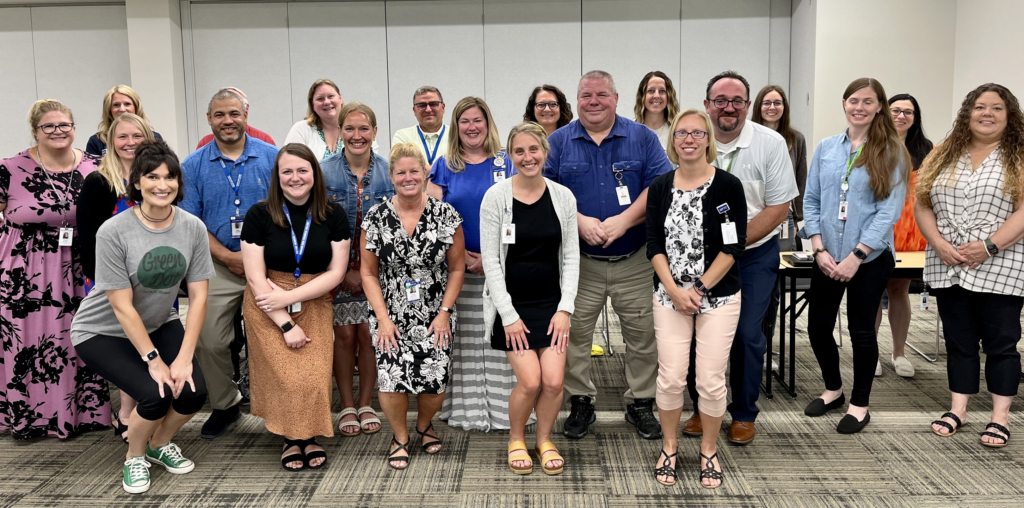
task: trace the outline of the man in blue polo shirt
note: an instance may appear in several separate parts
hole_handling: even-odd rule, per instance
[[[645,126],[615,114],[618,99],[612,75],[596,69],[584,75],[578,84],[577,107],[579,119],[555,131],[549,138],[551,149],[544,172],[545,176],[566,186],[573,191],[578,203],[578,225],[582,252],[578,293],[572,319],[564,387],[570,397],[571,411],[564,425],[564,436],[574,439],[584,438],[595,419],[594,402],[597,392],[591,377],[591,353],[593,333],[597,319],[609,296],[621,324],[626,350],[626,418],[644,439],[661,439],[660,427],[653,414],[658,362],[652,315],[653,267],[645,256],[646,234],[644,226],[648,186],[658,176],[671,170],[671,165],[655,133]]]
[[[201,430],[201,438],[213,439],[223,434],[229,425],[240,417],[239,403],[243,398],[232,378],[233,370],[229,345],[234,337],[233,317],[241,305],[246,284],[239,241],[243,219],[250,206],[267,197],[271,172],[277,153],[277,147],[246,135],[247,115],[242,98],[232,91],[225,89],[217,92],[209,103],[207,115],[215,140],[189,155],[182,164],[185,187],[185,198],[180,204],[181,208],[202,219],[208,230],[216,277],[210,281],[206,318],[198,341],[196,355],[206,380],[213,412]]]

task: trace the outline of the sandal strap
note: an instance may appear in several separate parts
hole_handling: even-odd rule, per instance
[[[358,419],[358,414],[355,408],[353,407],[349,407],[343,409],[340,414],[342,418],[348,415],[356,415]]]
[[[955,427],[947,422],[940,420],[936,420],[931,422],[932,425],[937,425],[941,426],[945,428],[951,433],[958,429],[954,428]]]
[[[542,443],[537,450],[537,454],[543,459],[546,454],[550,453],[554,453],[556,457],[544,460],[547,462],[553,460],[563,460],[565,459],[561,456],[553,442],[547,441]]]
[[[963,424],[960,418],[954,413],[950,412],[946,412],[939,418],[947,418],[952,419],[955,423],[958,430]],[[950,430],[955,430],[954,428]]]
[[[705,459],[705,467],[701,469],[700,476],[701,479],[723,480],[724,477],[723,472],[715,470],[713,461],[717,456],[717,452],[709,457],[699,452],[700,458]]]
[[[435,433],[431,433],[434,429],[432,421],[425,430],[420,431],[417,427],[415,431],[422,436],[429,437],[440,441],[440,439]],[[435,443],[431,443],[432,446]]]
[[[991,422],[984,428],[988,429],[993,428],[1002,433],[1006,436],[995,435],[1004,440],[1004,442],[1008,440],[1010,436],[1010,431],[1004,426],[995,422]],[[987,435],[992,435],[994,433],[987,433]],[[986,435],[984,432],[983,435]]]
[[[386,460],[386,461],[391,462],[393,461],[398,462],[402,462],[409,463],[409,451],[407,447],[410,444],[411,440],[404,443],[399,442],[395,436],[393,435],[391,442],[399,447],[390,452]],[[395,454],[403,450],[408,454],[404,457],[400,456],[396,457]]]
[[[376,412],[372,407],[366,406],[358,409],[357,415],[358,423],[361,428],[368,424],[374,423],[381,424]],[[365,414],[372,414],[373,416],[365,418],[361,417]]]
[[[674,478],[678,478],[676,468],[671,465],[671,459],[677,456],[678,452],[669,455],[663,450],[661,450],[661,456],[665,457],[664,461],[662,461],[662,466],[655,468],[654,472],[656,476],[668,476]]]

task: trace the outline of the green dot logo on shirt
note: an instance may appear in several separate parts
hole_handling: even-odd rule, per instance
[[[142,258],[137,269],[137,276],[140,284],[144,287],[150,289],[167,289],[177,286],[184,277],[187,269],[186,258],[175,247],[161,246],[148,251]]]

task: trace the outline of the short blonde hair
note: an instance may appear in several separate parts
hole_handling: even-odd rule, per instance
[[[488,125],[484,149],[489,157],[495,157],[501,148],[499,134],[492,115],[485,101],[477,97],[466,97],[458,102],[451,116],[450,134],[448,140],[448,146],[445,158],[448,169],[454,173],[459,173],[465,170],[466,165],[462,152],[462,144],[458,125],[460,117],[468,110],[475,107],[481,110]]]
[[[707,133],[708,145],[706,152],[706,161],[711,165],[717,158],[717,144],[715,138],[713,122],[705,111],[693,108],[689,108],[678,113],[672,122],[671,125],[667,154],[670,161],[677,166],[681,163],[674,144],[674,133],[677,129],[678,124],[682,118],[693,115],[701,117],[705,124],[705,129]]]
[[[516,135],[523,133],[528,134],[535,138],[541,146],[545,153],[545,158],[550,152],[550,146],[546,132],[539,124],[531,121],[521,123],[511,129],[507,140],[506,147],[510,154],[513,149],[513,141]]]
[[[128,194],[128,190],[124,182],[124,169],[119,158],[113,146],[115,131],[118,125],[125,122],[135,125],[143,134],[146,141],[154,141],[154,135],[149,123],[139,116],[131,113],[125,113],[114,119],[105,134],[109,141],[107,150],[97,170],[107,181],[110,188],[119,196],[124,196]]]
[[[48,98],[35,101],[31,107],[27,115],[27,120],[30,125],[33,137],[35,143],[35,131],[38,127],[42,117],[47,113],[56,111],[66,114],[73,125],[74,119],[71,109],[56,99]]]
[[[111,112],[113,97],[115,93],[127,96],[132,102],[135,110],[134,114],[145,120],[148,124],[150,121],[143,109],[140,96],[130,87],[123,84],[119,84],[108,90],[104,98],[103,105],[103,110],[101,116],[101,121],[98,126],[97,135],[102,142],[108,143],[107,135],[111,124],[114,118]]]
[[[391,174],[397,162],[403,158],[414,158],[420,166],[425,170],[426,174],[425,176],[429,176],[430,168],[422,151],[415,145],[411,143],[400,143],[393,146],[389,154],[389,174]]]

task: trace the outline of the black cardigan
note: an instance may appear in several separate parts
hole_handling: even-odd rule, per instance
[[[100,227],[104,222],[112,217],[118,198],[115,192],[111,188],[106,178],[100,172],[92,172],[86,178],[76,204],[76,216],[82,269],[85,276],[95,280],[95,263],[96,235]]]
[[[732,255],[736,260],[722,279],[708,291],[708,297],[723,297],[732,295],[741,290],[739,259],[745,248],[747,221],[747,211],[744,190],[739,179],[727,172],[716,168],[714,179],[702,198],[704,255],[705,271],[710,267],[720,251]],[[667,256],[664,221],[672,205],[672,194],[675,171],[671,171],[656,178],[648,188],[646,219],[647,241],[647,256],[649,260],[660,253]],[[720,224],[725,222],[725,214],[718,213],[717,206],[728,203],[729,210],[727,213],[730,221],[736,224],[737,243],[724,246]],[[654,278],[654,288],[661,282],[656,272]]]

